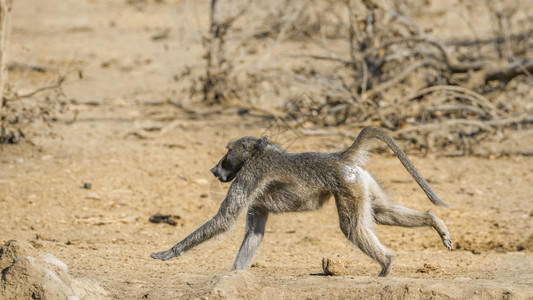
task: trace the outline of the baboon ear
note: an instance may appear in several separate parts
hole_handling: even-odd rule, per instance
[[[247,140],[242,140],[242,147],[243,147],[245,151],[249,151],[253,146],[251,141]]]
[[[257,139],[244,139],[246,140],[242,140],[242,145],[245,151],[250,151],[254,149],[257,145],[258,141]]]

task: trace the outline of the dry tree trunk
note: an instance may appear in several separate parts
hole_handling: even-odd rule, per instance
[[[207,62],[206,71],[206,76],[203,89],[204,99],[207,103],[215,103],[219,104],[224,101],[224,93],[222,84],[228,74],[223,68],[225,53],[225,39],[230,23],[220,22],[220,16],[217,16],[217,0],[211,0],[210,11],[210,17],[209,36],[207,40],[207,49],[206,58]]]
[[[217,34],[215,18],[216,0],[211,0],[210,11],[210,16],[209,37],[207,43],[207,49],[206,58],[207,62],[206,71],[206,76],[203,89],[204,97],[204,101],[209,102],[218,102],[219,95],[216,90],[216,79],[213,73],[213,64],[219,65],[219,62],[214,62],[216,54],[222,55],[221,51],[221,47],[223,47],[223,43],[219,40],[217,40]],[[214,45],[216,42],[217,46]]]
[[[232,88],[228,83],[230,74],[233,67],[227,55],[225,47],[227,35],[234,21],[244,14],[247,9],[247,4],[234,15],[226,18],[222,18],[219,9],[220,3],[216,0],[211,0],[210,11],[210,22],[209,37],[205,40],[206,44],[207,52],[205,57],[207,61],[206,72],[203,88],[204,102],[219,104],[226,102],[233,92]]]
[[[7,51],[8,47],[9,39],[11,16],[10,16],[12,4],[12,0],[0,0],[0,60],[0,115],[1,117],[4,104],[3,96],[5,87],[7,83],[8,75],[6,66],[7,60]],[[1,125],[3,128],[3,124],[0,124]]]

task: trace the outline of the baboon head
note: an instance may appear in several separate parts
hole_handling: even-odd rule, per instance
[[[267,138],[258,139],[251,137],[244,137],[229,143],[226,147],[228,151],[217,164],[210,171],[222,182],[228,182],[234,179],[245,163],[249,159],[258,151],[260,142],[261,141]]]

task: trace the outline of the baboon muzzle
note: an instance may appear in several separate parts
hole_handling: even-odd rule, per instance
[[[232,180],[235,177],[230,174],[223,174],[226,172],[224,172],[225,170],[220,168],[219,165],[216,165],[216,166],[210,169],[210,170],[212,173],[219,181],[224,182],[228,182]],[[218,171],[221,170],[222,170],[222,172]]]
[[[214,176],[218,178],[220,174],[219,174],[217,170],[217,166],[214,166],[214,167],[210,169],[210,171]]]

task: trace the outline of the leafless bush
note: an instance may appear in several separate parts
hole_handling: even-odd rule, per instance
[[[388,128],[410,149],[424,152],[429,150],[447,155],[479,154],[480,143],[489,138],[502,135],[503,130],[531,127],[533,123],[533,111],[527,101],[510,101],[499,94],[512,94],[526,100],[530,95],[521,85],[531,86],[533,78],[533,38],[531,25],[520,32],[514,30],[514,16],[520,8],[512,1],[486,0],[486,7],[493,20],[494,38],[481,40],[471,25],[476,39],[443,41],[420,28],[410,15],[416,2],[418,12],[424,11],[425,2],[401,0],[389,1],[355,0],[287,1],[260,3],[243,1],[229,9],[225,6],[225,18],[217,11],[218,1],[212,0],[211,5],[210,33],[204,41],[206,49],[206,72],[197,81],[204,103],[226,104],[231,103],[255,108],[266,116],[276,119],[301,120],[294,128],[309,134],[347,132],[337,130],[325,131],[322,127],[340,126],[359,127],[370,125]],[[261,102],[265,94],[284,97],[283,112],[263,108]],[[303,96],[311,101],[299,101],[303,95],[287,93],[296,85],[304,88]],[[299,49],[286,52],[282,60],[277,59],[281,49]],[[227,38],[233,29],[239,32],[239,37]],[[301,124],[313,124],[314,130],[303,129]],[[248,21],[245,25],[235,22],[239,17]],[[463,18],[468,21],[468,9],[462,12]],[[515,88],[522,92],[513,94],[511,90]],[[253,15],[254,20],[246,19],[247,15]],[[245,57],[253,57],[253,61],[246,61]]]
[[[390,129],[407,144],[418,150],[437,150],[452,155],[472,154],[480,141],[506,128],[529,126],[533,125],[533,113],[525,100],[522,106],[511,109],[505,99],[494,97],[496,91],[505,91],[507,84],[519,75],[528,76],[530,85],[532,81],[533,63],[530,50],[519,57],[509,33],[509,20],[516,10],[516,6],[495,8],[494,1],[486,1],[498,22],[495,40],[498,56],[483,60],[465,57],[461,62],[445,43],[425,33],[406,15],[401,14],[398,8],[401,1],[395,1],[393,7],[384,7],[368,0],[348,0],[344,2],[349,13],[348,22],[348,57],[341,57],[334,53],[327,55],[318,55],[306,53],[290,53],[297,58],[318,61],[328,61],[343,68],[335,67],[319,71],[315,69],[299,72],[295,78],[310,85],[323,87],[312,96],[319,104],[319,108],[298,108],[298,112],[319,126],[334,126],[344,124],[352,124],[357,126],[374,125]]]
[[[11,0],[0,0],[0,31],[1,35],[0,42],[0,138],[0,144],[11,144],[16,143],[25,138],[27,134],[29,125],[39,123],[48,123],[55,117],[55,113],[64,109],[64,104],[56,100],[61,96],[60,87],[66,77],[60,76],[55,84],[48,86],[42,87],[26,94],[21,94],[13,90],[12,86],[8,84],[8,71],[7,62],[8,54],[7,50],[8,46],[10,32]],[[53,91],[54,94],[43,95],[45,91]]]
[[[59,89],[45,95],[37,97],[18,97],[7,100],[4,109],[4,113],[1,118],[2,120],[2,127],[0,137],[0,144],[5,143],[13,144],[27,138],[28,134],[46,130],[51,121],[55,120],[58,113],[64,111],[66,103],[56,100],[63,96]]]

